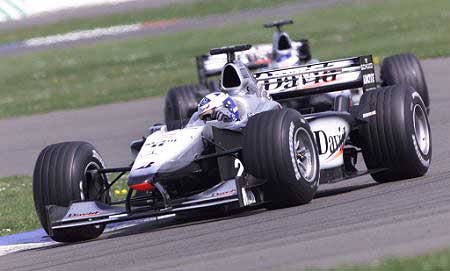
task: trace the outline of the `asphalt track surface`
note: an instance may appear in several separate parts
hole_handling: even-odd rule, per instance
[[[231,23],[235,24],[248,22],[252,22],[256,19],[263,19],[267,21],[284,18],[313,9],[323,8],[328,6],[364,2],[368,0],[305,0],[288,4],[267,8],[262,8],[238,12],[206,16],[197,18],[181,19],[171,20],[169,24],[162,27],[158,24],[154,25],[150,24],[141,30],[117,34],[78,40],[71,40],[48,45],[30,46],[25,43],[19,41],[9,44],[0,44],[0,55],[20,54],[25,52],[58,48],[102,41],[109,40],[118,40],[149,36],[156,36],[161,34],[170,33],[187,30],[226,26]],[[125,11],[133,8],[133,2],[117,5]],[[44,16],[41,18],[32,18],[28,20],[37,20],[30,23],[44,22],[51,19]],[[88,15],[96,10],[91,9],[85,13]],[[154,0],[154,2],[161,4],[164,1]],[[73,15],[84,12],[69,12]],[[181,0],[170,0],[174,3]],[[138,0],[138,4],[144,2]],[[26,25],[26,21],[22,23]],[[59,18],[59,15],[54,17]]]
[[[120,231],[106,234],[94,241],[67,245],[58,245],[7,255],[0,258],[0,270],[262,270],[296,270],[311,266],[328,267],[340,264],[372,261],[391,256],[413,255],[448,247],[450,242],[450,171],[448,167],[450,163],[450,124],[448,120],[450,111],[449,70],[450,59],[423,61],[431,96],[431,113],[430,118],[433,140],[433,160],[429,173],[424,177],[387,184],[377,184],[368,177],[362,177],[349,181],[321,187],[318,197],[308,205],[272,211],[258,210],[246,212],[228,217],[194,221],[180,224],[158,225],[144,224]],[[161,101],[151,99],[138,102],[118,104],[66,112],[58,112],[36,116],[0,121],[1,142],[10,142],[15,147],[5,151],[2,146],[2,171],[5,167],[4,162],[12,167],[18,160],[22,160],[27,171],[38,150],[45,144],[65,139],[89,139],[104,152],[107,162],[115,155],[122,153],[121,159],[126,160],[127,147],[120,144],[129,141],[129,137],[138,136],[143,127],[161,118]]]

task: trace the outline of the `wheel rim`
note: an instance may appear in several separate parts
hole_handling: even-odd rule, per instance
[[[308,182],[314,181],[316,173],[317,162],[316,158],[316,154],[313,142],[307,130],[303,128],[298,128],[294,135],[295,143],[294,147],[296,156],[296,164],[302,177]]]
[[[430,147],[430,136],[428,127],[428,123],[426,118],[426,114],[422,107],[418,104],[417,103],[414,107],[413,114],[413,118],[415,137],[419,148],[421,152],[425,155],[427,155],[429,151]]]
[[[80,195],[82,200],[97,200],[98,193],[103,189],[103,185],[98,179],[96,180],[92,179],[92,175],[88,172],[93,170],[97,170],[101,168],[96,162],[91,162],[85,167],[84,174],[84,180],[80,180]],[[100,224],[89,226],[85,227],[94,227],[95,229],[103,231],[104,225]],[[106,202],[106,194],[104,194],[101,199],[102,202]],[[82,183],[85,182],[85,185]],[[86,191],[83,189],[86,188]]]
[[[84,180],[80,180],[80,196],[82,200],[96,200],[99,192],[103,189],[103,184],[98,180],[94,180],[89,172],[90,171],[96,170],[100,169],[100,167],[97,163],[93,162],[91,162],[85,167],[84,174]],[[83,185],[83,182],[85,182],[85,185]],[[103,196],[102,199],[104,198]]]

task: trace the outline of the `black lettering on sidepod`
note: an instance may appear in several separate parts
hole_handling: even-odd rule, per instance
[[[338,127],[338,134],[329,136],[322,130],[319,130],[314,132],[317,144],[319,155],[322,155],[328,152],[330,152],[330,154],[327,158],[331,157],[344,143],[346,138],[346,130],[345,126],[341,126],[343,127]],[[324,143],[326,144],[322,145],[321,138],[322,138]]]
[[[174,143],[178,140],[174,139],[164,139],[158,142],[151,142],[146,144],[146,146],[150,146],[152,148],[161,147],[166,143]]]

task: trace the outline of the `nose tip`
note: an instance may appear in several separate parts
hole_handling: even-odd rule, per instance
[[[139,191],[149,191],[154,189],[154,185],[147,180],[141,183],[135,184],[130,185],[129,187],[134,190]]]

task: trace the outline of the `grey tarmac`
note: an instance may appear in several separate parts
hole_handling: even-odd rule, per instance
[[[321,187],[318,197],[307,205],[271,211],[259,210],[250,211],[228,217],[157,226],[150,224],[144,224],[104,235],[99,240],[69,245],[59,245],[12,254],[0,257],[0,270],[215,270],[300,270],[309,266],[326,267],[348,263],[371,262],[392,256],[409,256],[448,247],[450,243],[450,138],[450,97],[448,72],[450,58],[423,61],[431,97],[431,111],[430,120],[433,138],[433,161],[429,173],[424,177],[387,184],[376,184],[368,176],[336,184]],[[68,139],[86,139],[99,146],[100,151],[105,153],[105,160],[117,163],[128,161],[127,141],[140,135],[146,126],[161,119],[162,104],[159,98],[134,102],[4,120],[0,121],[1,142],[9,142],[1,147],[1,172],[12,169],[29,173],[39,150],[46,144]],[[22,167],[14,167],[20,160]]]

